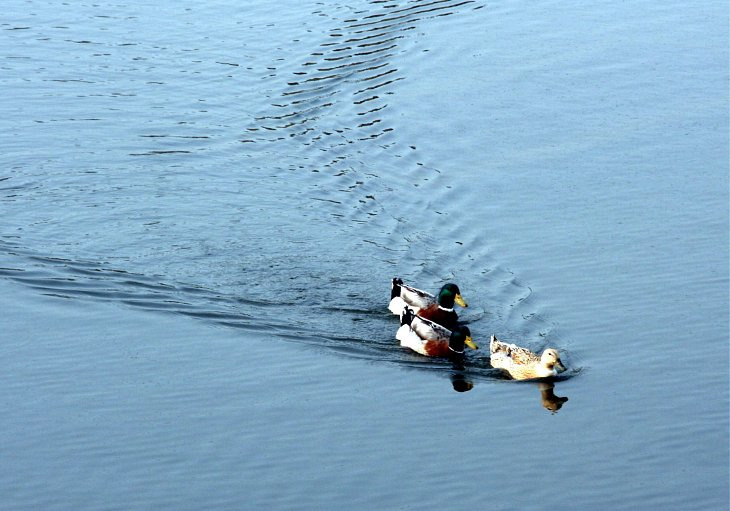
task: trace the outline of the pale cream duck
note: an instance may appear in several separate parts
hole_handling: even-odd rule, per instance
[[[566,370],[556,349],[552,348],[545,349],[541,356],[525,348],[499,341],[493,334],[490,341],[491,366],[502,369],[509,373],[512,378],[518,380],[545,378],[557,376],[561,372]]]

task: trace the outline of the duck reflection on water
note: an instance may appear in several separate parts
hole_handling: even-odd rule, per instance
[[[550,381],[546,381],[544,382],[539,382],[538,387],[540,391],[542,406],[549,411],[554,414],[560,410],[564,403],[568,401],[568,397],[563,397],[555,395],[554,391],[555,383]]]
[[[453,390],[460,393],[467,392],[473,389],[477,380],[509,380],[514,381],[508,374],[501,370],[496,370],[488,364],[483,364],[482,360],[470,360],[463,356],[449,357],[450,366],[449,377]],[[554,391],[555,387],[555,382],[552,378],[539,381],[523,381],[518,383],[529,385],[536,384],[540,392],[542,406],[553,414],[557,413],[570,398],[556,395]]]
[[[450,378],[454,392],[466,392],[472,390],[474,387],[473,377],[481,372],[481,368],[477,366],[468,368],[465,365],[465,359],[452,359],[452,370],[450,374]],[[540,394],[542,406],[553,414],[556,414],[569,399],[568,397],[556,395],[554,391],[555,387],[555,382],[550,380],[536,381]],[[478,372],[470,374],[469,369],[477,371]],[[505,375],[500,372],[501,376]]]
[[[469,391],[473,389],[474,385],[470,378],[463,372],[459,371],[454,371],[456,372],[452,372],[450,377],[452,385],[454,391],[459,392],[465,392]]]
[[[453,357],[451,359],[452,369],[450,374],[450,378],[454,392],[466,392],[472,390],[474,386],[472,379],[467,371],[465,356]]]

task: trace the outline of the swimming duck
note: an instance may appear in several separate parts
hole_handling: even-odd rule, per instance
[[[391,297],[388,309],[394,314],[400,315],[405,306],[413,309],[414,313],[439,324],[450,330],[456,328],[458,317],[454,309],[455,303],[463,307],[468,306],[462,297],[458,285],[451,283],[445,284],[440,290],[437,296],[405,284],[399,277],[392,280]]]
[[[518,380],[549,377],[558,375],[558,370],[563,371],[567,370],[561,361],[557,350],[552,348],[545,349],[541,356],[527,349],[499,341],[493,334],[490,341],[491,366],[506,370],[512,378]]]
[[[466,346],[472,349],[479,349],[472,339],[470,331],[467,326],[458,326],[451,331],[436,323],[416,315],[410,308],[406,307],[401,316],[401,326],[396,333],[396,339],[400,341],[401,346],[407,347],[420,354],[432,357],[456,357],[463,356]]]

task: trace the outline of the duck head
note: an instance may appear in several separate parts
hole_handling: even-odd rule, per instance
[[[547,348],[543,353],[541,357],[541,363],[549,369],[553,370],[557,375],[557,372],[562,372],[566,370],[565,366],[563,365],[557,350],[552,348]]]
[[[468,307],[467,303],[465,302],[460,293],[460,291],[457,285],[452,283],[447,283],[440,289],[438,296],[438,304],[445,309],[453,309],[455,303],[463,307]]]
[[[479,349],[477,345],[472,339],[469,328],[465,326],[457,326],[451,333],[449,341],[449,348],[456,353],[463,353],[466,346],[474,350]]]

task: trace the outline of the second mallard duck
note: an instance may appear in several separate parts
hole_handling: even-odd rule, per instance
[[[391,298],[388,309],[394,314],[400,315],[406,306],[411,308],[417,315],[434,322],[451,330],[457,326],[458,316],[454,310],[455,303],[463,307],[468,306],[462,297],[458,285],[450,283],[445,284],[440,290],[437,296],[405,284],[400,278],[393,278],[391,289]]]
[[[471,337],[471,333],[467,326],[457,326],[451,331],[429,320],[417,316],[410,308],[405,307],[401,315],[401,326],[396,333],[396,339],[400,341],[401,346],[407,347],[420,354],[433,357],[463,357],[465,346],[475,350],[479,348]]]

